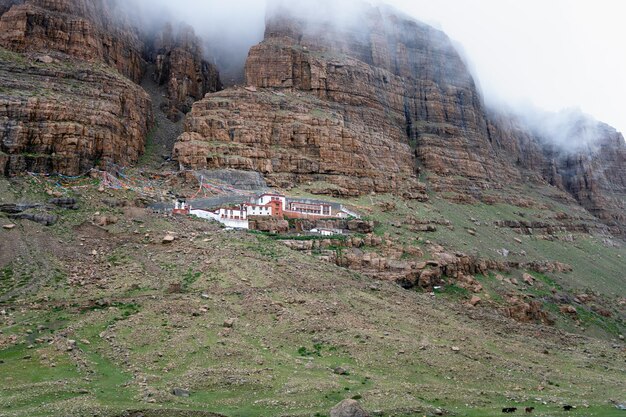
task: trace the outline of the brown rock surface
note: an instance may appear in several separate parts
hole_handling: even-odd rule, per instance
[[[246,90],[233,89],[205,98],[190,115],[185,133],[180,139],[176,154],[183,167],[227,167],[260,171],[277,185],[289,186],[294,183],[315,180],[327,181],[340,188],[336,194],[350,196],[356,193],[398,191],[399,184],[412,179],[421,166],[429,170],[434,191],[449,192],[462,204],[484,199],[477,190],[533,181],[548,181],[571,193],[582,204],[600,217],[622,224],[617,208],[623,207],[623,196],[611,197],[611,190],[623,190],[624,140],[607,131],[595,155],[590,158],[566,157],[560,152],[553,154],[543,146],[546,142],[516,117],[487,110],[466,65],[444,33],[385,8],[371,7],[358,16],[359,27],[347,25],[340,29],[327,22],[308,24],[291,12],[279,9],[268,16],[264,42],[251,49],[246,66]],[[509,203],[530,207],[534,202],[521,199]],[[608,162],[610,169],[603,174],[598,161]],[[607,197],[614,202],[610,211],[606,209]],[[330,186],[320,192],[334,194]]]
[[[513,114],[498,114],[490,111],[489,134],[499,148],[511,156],[513,161],[534,181],[544,180],[572,195],[576,201],[594,215],[612,227],[612,233],[623,234],[626,229],[626,143],[622,134],[604,123],[595,121],[591,117],[577,111],[567,111],[557,114],[540,114],[534,123],[524,122],[520,117]],[[543,125],[552,126],[547,130]]]
[[[10,52],[0,48],[0,154],[0,172],[6,175],[12,175],[26,171],[37,172],[54,172],[69,175],[79,175],[90,169],[98,162],[125,165],[135,162],[143,151],[145,138],[152,123],[149,97],[141,88],[112,69],[101,64],[90,64],[59,55],[59,63],[47,64],[34,62],[32,56]]]
[[[255,93],[240,89],[233,89],[208,96],[195,104],[185,124],[185,132],[175,146],[174,155],[182,166],[193,168],[227,168],[260,171],[272,185],[285,186],[299,182],[323,180],[345,189],[345,193],[358,194],[370,191],[385,192],[417,184],[409,145],[392,139],[385,134],[384,129],[370,124],[367,117],[357,113],[346,116],[342,105],[291,92],[279,95],[266,90]],[[364,113],[374,118],[375,114],[364,108]]]
[[[91,62],[102,62],[118,69],[120,73],[137,82],[141,80],[145,67],[142,57],[142,44],[137,33],[127,22],[116,3],[103,0],[3,0],[0,4],[0,10],[3,14],[0,19],[0,46],[17,52],[38,51],[57,51]]]
[[[169,107],[163,109],[174,122],[180,118],[179,112],[187,113],[195,101],[203,98],[206,93],[219,91],[222,87],[217,68],[203,59],[203,52],[200,39],[196,36],[193,27],[182,25],[176,30],[169,24],[154,38],[154,42],[148,53],[150,60],[155,62],[155,71],[152,75],[157,84],[167,86]]]

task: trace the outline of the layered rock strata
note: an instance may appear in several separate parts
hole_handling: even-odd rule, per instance
[[[250,50],[245,70],[248,92],[231,89],[197,103],[187,122],[187,133],[181,136],[175,153],[184,167],[232,168],[256,170],[284,185],[314,180],[322,180],[361,194],[373,191],[396,191],[400,183],[411,182],[422,167],[429,173],[433,188],[457,197],[460,202],[482,201],[486,190],[531,182],[548,182],[570,193],[581,204],[602,219],[615,223],[623,222],[618,213],[623,205],[623,138],[610,132],[602,131],[592,153],[583,150],[573,154],[546,146],[549,140],[515,117],[487,110],[467,66],[446,34],[383,7],[364,8],[353,20],[359,24],[334,25],[329,18],[315,20],[279,6],[272,9],[268,16],[264,41]],[[340,123],[341,129],[316,127]],[[346,143],[346,130],[351,140]]]
[[[496,156],[487,139],[485,118],[480,97],[465,65],[447,37],[441,32],[408,19],[389,14],[384,9],[370,8],[362,17],[363,26],[343,29],[322,26],[312,32],[309,26],[286,12],[269,18],[264,42],[251,49],[246,66],[246,83],[259,89],[276,91],[306,101],[317,101],[321,114],[330,109],[341,115],[347,128],[352,131],[371,132],[354,138],[360,149],[370,149],[377,142],[393,152],[354,153],[355,146],[344,149],[362,162],[351,175],[358,177],[398,177],[399,172],[408,180],[417,172],[415,153],[427,169],[444,173],[462,169],[467,176],[487,181],[500,172],[508,172],[507,167]],[[281,119],[280,106],[263,108],[271,115],[251,115],[243,123],[264,132],[264,136],[272,136],[273,126],[263,119]],[[215,117],[205,102],[200,102],[190,117],[189,127]],[[186,166],[194,155],[195,147],[188,148],[181,143],[189,142],[189,136],[183,136],[177,152]],[[361,192],[395,190],[399,181],[382,181],[387,184],[361,188]],[[275,154],[295,151],[288,142],[266,151],[267,159],[272,160]],[[240,102],[239,92],[221,93],[221,98]],[[341,179],[313,169],[309,174],[318,174],[334,183]],[[196,144],[200,141],[213,142],[216,135],[193,138]],[[339,146],[344,137],[336,134],[331,140]],[[236,126],[230,142],[239,143]],[[231,127],[226,125],[221,135],[228,134]],[[203,166],[204,162],[196,160],[191,166]],[[308,176],[295,178],[298,182],[309,180]],[[253,102],[258,95],[251,94]],[[395,164],[386,162],[395,158]]]
[[[611,127],[579,112],[567,112],[565,117],[561,114],[545,114],[538,121],[528,122],[513,114],[490,113],[489,135],[497,141],[496,145],[509,155],[513,164],[526,173],[528,178],[534,181],[542,180],[569,193],[582,206],[595,216],[610,226],[613,234],[623,234],[626,230],[626,148],[626,143],[622,134]],[[553,127],[546,130],[545,125]]]
[[[203,59],[204,54],[201,40],[196,36],[193,27],[182,25],[176,31],[168,23],[159,34],[155,36],[152,44],[147,53],[149,60],[155,63],[155,70],[152,76],[159,85],[166,86],[168,95],[169,105],[163,109],[171,120],[176,121],[180,119],[180,114],[189,112],[193,103],[202,98],[206,93],[219,91],[222,87],[218,71],[216,67]]]
[[[364,108],[363,113],[346,115],[341,105],[294,93],[256,92],[240,89],[214,94],[195,104],[185,124],[186,130],[175,146],[174,155],[183,166],[195,168],[229,168],[262,172],[270,185],[285,187],[297,182],[312,181],[326,181],[333,184],[340,195],[357,195],[363,192],[375,191],[384,192],[415,182],[413,162],[409,146],[386,136],[384,128],[370,125],[366,117],[377,117],[370,109]]]
[[[0,172],[8,176],[26,172],[61,173],[67,175],[76,175],[84,173],[96,165],[110,163],[126,165],[136,162],[143,151],[145,139],[152,124],[150,98],[141,88],[115,70],[102,64],[91,64],[69,58],[65,55],[49,56],[19,54],[0,49]]]
[[[145,68],[145,63],[142,57],[143,45],[139,38],[137,31],[126,22],[127,17],[119,9],[117,2],[108,0],[0,0],[0,9],[3,13],[0,19],[0,46],[19,52],[46,51],[58,51],[86,61],[95,62],[102,62],[115,68],[122,74],[136,82],[141,81]]]

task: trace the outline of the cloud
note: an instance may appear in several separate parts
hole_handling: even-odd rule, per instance
[[[440,0],[367,0],[268,0],[271,8],[286,7],[302,18],[328,21],[338,24],[352,24],[359,21],[358,6],[366,3],[389,4],[411,16],[443,30],[461,47],[489,103],[509,103],[515,107],[519,102],[531,101],[536,106],[555,113],[565,108],[580,107],[585,112],[626,132],[626,116],[622,111],[626,88],[623,76],[626,60],[622,44],[626,36],[626,28],[621,21],[623,15],[621,2],[610,0],[587,1],[583,0]],[[225,78],[232,77],[243,67],[249,48],[262,40],[265,26],[266,0],[131,0],[139,9],[136,20],[149,24],[157,24],[166,20],[185,21],[194,27],[198,35],[207,40],[207,57],[220,66]]]

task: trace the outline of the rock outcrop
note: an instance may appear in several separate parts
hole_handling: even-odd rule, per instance
[[[188,121],[188,134],[182,136],[177,155],[183,165],[196,167],[216,163],[216,158],[192,160],[201,142],[210,143],[221,137],[232,144],[227,158],[220,158],[223,154],[210,150],[206,152],[229,165],[235,160],[267,174],[290,176],[294,182],[323,180],[364,193],[372,191],[395,191],[402,184],[415,179],[417,168],[415,150],[426,168],[444,171],[454,166],[477,178],[487,178],[494,173],[498,158],[494,158],[488,146],[485,121],[479,95],[465,65],[447,37],[441,32],[379,8],[369,8],[364,13],[361,27],[338,28],[321,25],[313,29],[285,11],[268,18],[265,40],[250,51],[246,67],[246,78],[250,94],[232,90],[220,93],[219,97],[209,97],[197,104]],[[301,169],[292,170],[292,164],[284,164],[284,154],[293,154],[291,161],[309,145],[320,157],[309,152],[306,161],[297,161]],[[278,131],[276,125],[283,126],[285,119],[294,120],[294,112],[299,124],[288,133]],[[263,150],[262,163],[272,162],[259,169],[249,154]],[[256,130],[255,137],[279,138],[277,142],[267,143],[241,133]],[[256,114],[238,118],[245,106],[251,106]],[[301,112],[296,112],[298,106],[315,120],[303,120]],[[340,128],[309,129],[313,126],[330,124]],[[199,125],[213,125],[209,131],[197,131]],[[217,100],[222,104],[210,105],[211,100]],[[434,140],[435,133],[446,136]],[[226,123],[233,116],[236,122]]]
[[[126,165],[136,162],[143,151],[147,134],[152,125],[152,111],[149,96],[136,84],[143,76],[146,65],[142,57],[143,45],[136,31],[117,8],[118,3],[104,0],[5,0],[0,2],[2,14],[0,18],[0,91],[0,171],[7,176],[27,171],[73,175],[82,174],[96,165],[111,163]]]
[[[613,128],[577,111],[568,111],[557,114],[541,114],[532,121],[523,121],[520,117],[513,114],[499,114],[492,112],[489,116],[489,133],[499,148],[511,156],[512,161],[519,169],[523,169],[529,178],[535,181],[542,180],[571,194],[578,203],[598,218],[610,226],[613,234],[622,234],[626,232],[626,154],[626,143],[623,136]]]
[[[140,82],[146,67],[142,56],[143,45],[136,30],[126,22],[127,17],[118,7],[118,3],[104,0],[1,0],[0,9],[3,13],[0,19],[0,46],[19,52],[58,51],[89,62],[101,62],[111,66],[135,82]]]
[[[388,138],[383,129],[368,124],[360,114],[346,115],[341,105],[292,92],[278,93],[265,90],[256,92],[238,88],[214,94],[195,104],[185,123],[185,131],[174,148],[174,156],[184,167],[199,168],[227,168],[258,171],[265,175],[269,185],[287,187],[295,183],[309,181],[327,181],[340,188],[340,195],[353,195],[371,191],[385,192],[415,183],[413,162],[408,144]],[[366,107],[363,111],[375,117]]]
[[[288,186],[295,183],[314,181],[328,182],[345,191],[345,196],[357,193],[397,191],[404,185],[414,186],[415,174],[424,168],[429,174],[434,191],[447,192],[462,203],[482,200],[481,191],[530,181],[548,182],[572,194],[581,205],[608,222],[624,224],[618,212],[623,212],[623,138],[603,128],[594,152],[569,153],[546,146],[549,141],[518,118],[488,110],[462,58],[444,33],[384,7],[366,7],[353,20],[359,24],[335,26],[330,19],[312,19],[278,5],[269,10],[264,41],[250,50],[245,70],[247,89],[228,89],[196,103],[186,123],[186,132],[180,138],[174,153],[182,166],[194,168],[231,168],[260,171],[273,185]],[[332,16],[331,10],[319,14]],[[318,7],[333,7],[323,2]]]
[[[160,33],[155,36],[151,46],[147,52],[148,59],[155,64],[155,72],[151,75],[158,84],[166,86],[170,105],[162,110],[175,122],[181,118],[180,114],[189,112],[193,103],[204,97],[206,93],[219,91],[222,87],[218,72],[216,67],[203,59],[203,50],[201,41],[190,26],[182,25],[176,30],[168,23]]]
[[[152,124],[150,98],[141,88],[115,70],[102,64],[91,64],[60,54],[49,64],[38,62],[39,54],[20,54],[0,49],[0,172],[7,176],[25,172],[61,173],[67,175],[83,174],[97,164],[112,163],[126,165],[136,162],[143,151],[147,133]]]

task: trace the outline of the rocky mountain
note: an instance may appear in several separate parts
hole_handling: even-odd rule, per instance
[[[9,176],[28,170],[74,175],[100,162],[132,165],[142,152],[153,119],[149,99],[137,84],[146,74],[164,89],[167,100],[160,108],[173,122],[190,112],[173,154],[183,169],[230,168],[261,172],[271,184],[285,188],[302,183],[315,183],[315,192],[349,197],[372,192],[390,192],[425,199],[425,186],[418,181],[419,174],[428,175],[431,190],[451,194],[456,201],[482,201],[491,189],[532,181],[547,182],[570,193],[578,202],[620,233],[624,222],[624,141],[621,135],[602,123],[585,123],[585,129],[575,129],[577,119],[570,119],[570,140],[594,130],[594,140],[574,152],[553,144],[551,133],[539,131],[522,118],[488,109],[461,55],[444,33],[386,7],[365,7],[348,22],[338,25],[330,18],[304,16],[292,7],[272,6],[268,14],[264,40],[250,50],[245,69],[245,89],[234,87],[218,93],[222,88],[217,68],[203,59],[205,45],[189,26],[167,24],[155,30],[138,29],[129,8],[113,0],[3,0],[0,4],[0,46],[7,50],[1,73],[7,81],[0,93],[2,121],[1,170]],[[70,100],[85,89],[74,110],[56,103]],[[72,89],[68,79],[84,86]],[[114,69],[133,83],[117,77]],[[113,75],[115,82],[101,81]]]
[[[521,114],[487,106],[462,56],[444,33],[385,7],[367,7],[356,13],[330,13],[327,1],[295,2],[271,0],[263,41],[250,49],[246,65],[227,66],[229,88],[223,89],[218,69],[207,61],[212,43],[166,14],[149,23],[156,13],[138,13],[133,0],[0,0],[0,382],[0,414],[8,416],[303,416],[376,415],[502,415],[502,410],[545,416],[567,412],[609,416],[624,408],[626,306],[625,281],[626,146],[621,133],[578,112]],[[247,230],[232,229],[172,207],[217,210],[249,202],[272,187],[302,210],[293,217],[251,216]],[[346,214],[347,218],[316,217],[322,203]],[[316,4],[307,14],[280,4]]]
[[[2,54],[0,77],[3,81],[0,90],[0,171],[7,175],[15,175],[26,171],[75,175],[87,172],[95,165],[105,166],[109,163],[125,166],[135,163],[143,153],[148,133],[153,127],[153,114],[150,96],[138,85],[146,73],[149,64],[155,70],[150,75],[167,90],[169,104],[162,109],[174,120],[189,109],[190,103],[221,87],[216,68],[202,59],[203,49],[191,28],[182,28],[175,34],[170,26],[158,35],[146,33],[128,22],[134,21],[123,3],[109,0],[86,1],[82,0],[3,0],[0,4],[0,50]]]
[[[412,181],[419,170],[415,154],[427,170],[447,173],[453,165],[470,176],[483,179],[506,167],[494,154],[487,141],[483,106],[473,80],[449,39],[441,32],[385,9],[371,8],[355,19],[363,24],[339,28],[322,22],[316,28],[284,9],[269,17],[264,41],[250,51],[246,69],[246,84],[275,95],[274,100],[264,100],[264,93],[250,92],[247,100],[231,99],[227,94],[242,95],[239,91],[220,95],[232,103],[232,113],[243,112],[248,104],[257,107],[254,112],[258,116],[244,117],[245,121],[231,121],[223,105],[212,106],[220,111],[220,115],[205,111],[214,97],[198,103],[187,123],[188,131],[174,151],[183,165],[195,167],[211,166],[244,167],[256,169],[283,183],[319,180],[331,182],[351,193],[398,190]],[[301,108],[299,117],[286,117],[292,120],[291,126],[285,125],[284,110],[292,107]],[[230,144],[226,148],[212,139],[224,137]],[[328,124],[338,127],[329,136]]]
[[[274,184],[285,187],[302,182],[320,181],[334,184],[326,190],[333,194],[352,195],[419,188],[414,179],[421,170],[429,174],[431,186],[438,191],[455,193],[460,200],[473,201],[489,189],[523,183],[529,179],[548,182],[569,192],[584,206],[619,230],[624,204],[623,160],[626,147],[622,136],[605,125],[595,123],[596,142],[574,154],[559,147],[550,146],[551,140],[518,117],[487,109],[473,79],[462,58],[444,33],[384,7],[367,8],[349,24],[338,26],[326,19],[314,23],[289,9],[278,7],[268,17],[264,41],[250,50],[245,72],[247,89],[230,89],[196,103],[186,123],[186,133],[180,137],[173,153],[182,166],[192,168],[230,168],[260,171]]]
[[[495,144],[511,157],[511,162],[519,168],[533,174],[535,181],[543,180],[554,186],[571,194],[579,204],[611,227],[613,234],[623,234],[625,230],[624,213],[626,209],[626,143],[622,134],[611,127],[579,112],[556,114],[540,113],[538,121],[529,122],[519,115],[493,112],[489,114],[489,136],[495,139]]]
[[[68,175],[78,175],[91,169],[95,163],[108,162],[124,165],[135,163],[143,152],[147,135],[152,126],[152,114],[149,97],[135,82],[141,81],[146,65],[142,57],[142,45],[136,31],[122,21],[109,1],[60,0],[56,1],[30,0],[25,1],[3,1],[0,22],[0,80],[0,170],[6,175],[15,175],[26,171],[62,173]]]
[[[0,46],[18,52],[56,51],[90,62],[102,62],[115,68],[122,74],[138,83],[143,75],[145,63],[142,57],[142,45],[138,31],[128,23],[128,17],[123,14],[117,1],[107,0],[86,1],[82,0],[3,0],[0,10],[4,10],[0,22]]]
[[[217,68],[203,59],[203,50],[202,41],[196,36],[193,27],[183,25],[176,30],[170,24],[166,24],[160,32],[150,37],[151,41],[147,41],[147,56],[149,61],[154,62],[155,70],[152,75],[157,84],[166,86],[169,106],[163,109],[174,122],[181,118],[180,113],[187,113],[194,102],[204,97],[206,93],[219,91],[222,87]]]

